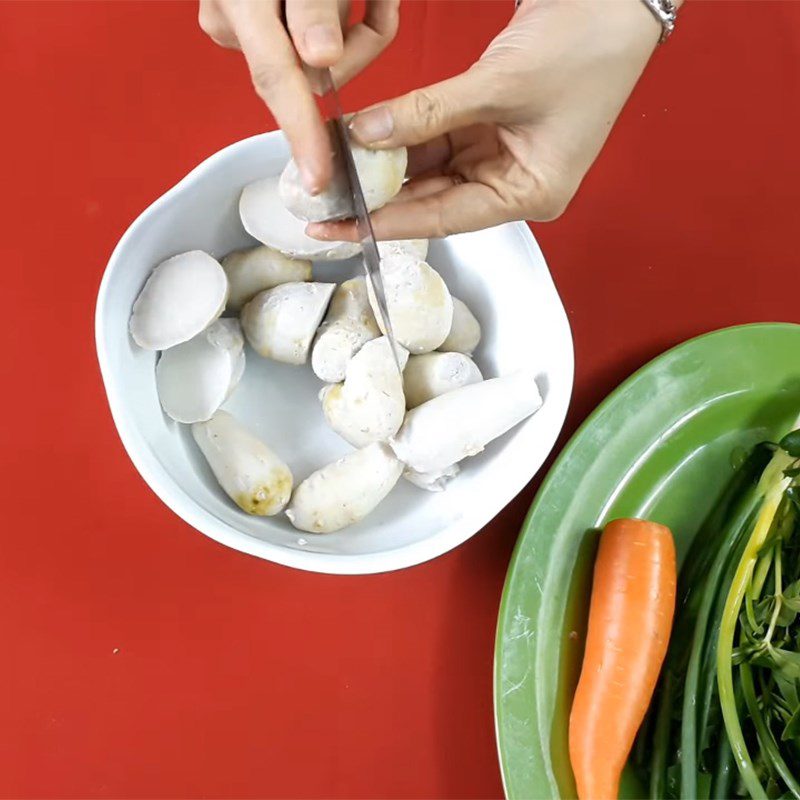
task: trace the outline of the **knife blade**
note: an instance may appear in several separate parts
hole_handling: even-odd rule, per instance
[[[348,187],[352,200],[352,215],[355,220],[357,233],[362,247],[364,268],[367,278],[371,285],[379,314],[381,326],[389,340],[393,357],[401,379],[403,370],[400,365],[399,351],[392,329],[380,267],[381,259],[363,192],[353,157],[348,129],[343,117],[342,107],[329,69],[319,69],[319,77],[323,109],[333,130],[333,140],[338,152],[336,154],[346,174]]]

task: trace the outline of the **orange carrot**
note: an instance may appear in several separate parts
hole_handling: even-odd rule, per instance
[[[571,711],[569,726],[569,752],[580,800],[611,800],[617,798],[620,776],[652,697],[667,649],[674,611],[676,588],[676,555],[671,531],[663,525],[636,519],[619,519],[608,524],[601,535],[594,571],[586,644],[582,668]]]

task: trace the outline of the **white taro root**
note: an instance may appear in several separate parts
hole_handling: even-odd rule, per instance
[[[293,158],[285,167],[279,181],[279,192],[286,209],[298,219],[315,222],[340,219],[353,216],[352,203],[345,171],[337,170],[333,179],[325,190],[312,196],[303,185],[296,163]],[[353,144],[352,154],[364,194],[368,211],[378,210],[400,191],[405,175],[407,160],[407,152],[405,147],[384,150],[372,150]]]
[[[190,339],[202,331],[224,311],[228,293],[228,283],[224,270],[216,260],[204,252],[196,250],[173,256],[155,267],[133,305],[129,329],[134,340],[140,347],[150,350],[165,350]]]
[[[328,533],[336,531],[362,520],[384,499],[396,484],[404,468],[385,444],[375,443],[353,452],[313,473],[297,486],[286,514],[297,529],[313,533]]]
[[[246,429],[232,416],[224,411],[217,411],[208,421],[192,424],[193,436],[221,487],[242,510],[250,514],[261,516],[271,516],[280,512],[289,501],[293,484],[293,477],[287,465],[265,444]]]
[[[237,312],[259,292],[284,283],[310,281],[312,276],[312,265],[310,261],[291,258],[272,248],[263,245],[256,247],[232,252],[222,260],[222,266],[228,278],[230,288],[227,306],[229,310]]]
[[[481,336],[480,324],[464,302],[457,298],[453,297],[453,317],[451,327],[447,337],[438,349],[444,352],[456,352],[470,355],[479,344]]]
[[[329,383],[337,383],[344,380],[346,367],[351,358],[358,352],[365,343],[381,335],[369,303],[365,277],[361,276],[343,282],[334,293],[325,319],[318,331],[312,349],[311,362],[314,373],[322,380]]]
[[[324,315],[336,284],[309,282],[295,282],[283,284],[259,293],[241,311],[241,323],[248,341],[255,351],[261,355],[281,362],[298,365],[306,362],[311,342],[317,328]]]
[[[431,479],[465,458],[481,452],[488,443],[504,433],[540,408],[542,401],[534,376],[526,372],[519,372],[511,375],[468,385],[439,396],[407,412],[402,428],[390,443],[396,455],[413,472],[427,474]]]
[[[345,382],[322,388],[320,395],[324,413],[330,427],[355,447],[362,447],[373,442],[384,441],[397,432],[402,423],[405,410],[405,401],[401,377],[398,373],[390,342],[385,336],[366,342],[346,366]],[[404,349],[398,347],[401,368],[405,366],[408,356]]]
[[[234,319],[218,319],[205,330],[188,341],[167,350],[162,354],[156,368],[156,382],[159,398],[164,411],[174,420],[185,423],[192,423],[209,419],[229,396],[239,381],[244,371],[243,339],[238,321]]]
[[[453,301],[442,277],[425,262],[405,252],[395,250],[382,259],[381,270],[390,321],[396,340],[413,354],[429,352],[438,348],[446,338],[451,327],[453,314]],[[380,326],[381,322],[372,287],[368,285],[369,298]]]
[[[377,242],[378,250],[383,259],[392,253],[399,251],[407,253],[416,257],[421,260],[425,260],[428,252],[429,242],[427,239],[409,239],[405,240],[390,240]]]
[[[325,261],[346,259],[361,251],[360,244],[348,242],[326,242],[314,239],[305,234],[306,223],[289,213],[283,204],[278,191],[279,176],[274,176],[253,182],[245,187],[241,195],[239,205],[240,218],[246,231],[257,240],[291,257],[319,261]]]
[[[427,491],[436,492],[442,491],[446,488],[446,484],[460,472],[460,468],[458,464],[454,464],[449,467],[441,471],[429,473],[422,473],[416,472],[407,468],[403,474],[404,478],[418,487]]]
[[[446,353],[437,352],[410,356],[404,371],[404,390],[407,408],[411,409],[433,398],[463,386],[481,381],[483,377],[479,369],[469,356],[461,353],[451,352]]]

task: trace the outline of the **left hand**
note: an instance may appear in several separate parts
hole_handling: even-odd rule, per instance
[[[642,0],[525,0],[508,25],[491,43],[479,61],[462,74],[358,113],[350,124],[355,138],[374,149],[409,146],[408,182],[394,200],[372,215],[373,228],[378,239],[428,238],[484,228],[515,219],[551,220],[564,211],[603,145],[614,122],[656,46],[661,27]],[[307,234],[323,240],[357,240],[353,221],[309,224]]]

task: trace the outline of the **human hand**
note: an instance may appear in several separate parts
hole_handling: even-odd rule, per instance
[[[393,201],[372,215],[373,228],[378,239],[439,237],[519,219],[550,220],[562,214],[605,141],[612,126],[658,42],[661,27],[641,0],[525,0],[506,29],[493,40],[478,62],[462,74],[358,113],[350,123],[354,138],[376,149],[409,145],[409,181]],[[307,234],[323,240],[357,240],[353,221],[308,224]]]
[[[363,21],[346,29],[350,0],[285,0],[285,27],[281,14],[281,0],[199,0],[199,25],[213,41],[224,47],[241,50],[247,62],[256,91],[272,112],[288,139],[305,187],[314,194],[327,186],[332,174],[332,160],[330,140],[314,100],[311,82],[303,67],[322,68],[331,67],[336,85],[340,87],[377,57],[394,38],[398,26],[399,0],[367,0]]]

